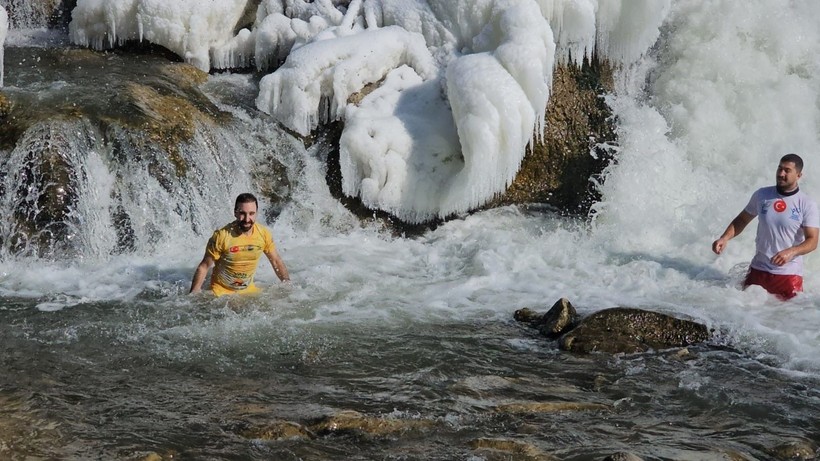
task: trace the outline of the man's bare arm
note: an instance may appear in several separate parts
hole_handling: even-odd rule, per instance
[[[721,236],[721,237],[713,242],[712,249],[714,253],[719,254],[723,251],[729,240],[740,234],[745,228],[754,218],[754,216],[744,210],[733,219]]]
[[[290,280],[288,271],[284,263],[275,248],[269,252],[264,253],[270,262],[273,269],[279,279],[284,282]]]
[[[215,262],[212,256],[206,253],[201,261],[196,268],[193,277],[189,293],[194,293],[199,292],[210,268],[214,266]]]
[[[805,239],[801,244],[783,250],[774,255],[771,259],[772,263],[781,266],[792,260],[797,256],[804,255],[813,251],[817,248],[818,242],[818,234],[820,233],[820,229],[809,227],[803,227]]]

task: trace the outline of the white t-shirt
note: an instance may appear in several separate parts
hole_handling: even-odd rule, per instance
[[[802,275],[803,271],[803,263],[802,256],[797,256],[791,261],[781,266],[774,265],[771,261],[771,257],[782,250],[802,243],[805,239],[803,227],[820,228],[820,220],[817,204],[803,192],[798,190],[795,194],[787,196],[779,194],[775,186],[758,189],[752,196],[744,211],[759,217],[756,238],[756,253],[750,265],[753,268],[773,274]]]

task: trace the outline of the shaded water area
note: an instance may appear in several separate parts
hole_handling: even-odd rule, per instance
[[[816,416],[820,395],[817,377],[789,374],[728,348],[701,347],[630,356],[574,355],[557,351],[556,345],[514,321],[481,320],[432,322],[418,321],[311,322],[301,319],[310,309],[271,306],[257,299],[218,301],[153,294],[127,302],[86,302],[58,312],[38,311],[30,300],[3,298],[0,317],[2,375],[0,379],[0,451],[5,459],[139,459],[151,452],[175,459],[528,459],[597,460],[623,449],[650,460],[773,459],[767,449],[793,439],[820,439],[820,421]],[[353,409],[364,418],[349,429],[318,424],[323,419]],[[483,439],[504,439],[523,444],[504,452],[481,449]],[[267,428],[284,421],[308,427],[308,431],[282,436]],[[547,404],[570,403],[569,407],[545,408]]]

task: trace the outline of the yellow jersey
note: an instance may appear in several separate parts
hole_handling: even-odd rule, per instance
[[[216,296],[235,293],[251,293],[259,291],[253,282],[259,259],[263,254],[274,250],[274,245],[270,231],[264,226],[255,222],[249,235],[244,235],[235,223],[231,223],[214,232],[208,243],[206,251],[216,262],[211,278],[211,288]]]

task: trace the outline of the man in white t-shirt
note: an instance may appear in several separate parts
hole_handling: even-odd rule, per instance
[[[781,158],[776,175],[776,186],[765,187],[755,191],[746,207],[728,226],[720,238],[713,242],[712,249],[717,255],[721,253],[730,239],[741,233],[748,223],[756,217],[760,216],[756,237],[756,253],[751,262],[749,271],[744,282],[744,288],[750,285],[759,285],[784,300],[791,298],[803,290],[803,265],[802,256],[817,249],[820,224],[817,203],[798,188],[798,180],[802,177],[803,161],[797,154],[787,154]]]

